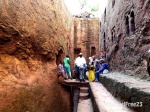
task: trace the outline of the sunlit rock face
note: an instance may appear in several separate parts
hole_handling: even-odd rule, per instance
[[[148,50],[150,46],[150,1],[148,0],[125,0],[127,1],[121,0],[114,0],[110,1],[104,12],[103,19],[102,17],[101,24],[101,41],[105,38],[105,49],[107,53],[107,58],[109,62],[111,70],[124,71],[128,74],[135,75],[139,77],[144,78],[149,77],[148,75],[147,68]],[[104,48],[104,41],[102,41],[101,42],[101,48]]]
[[[78,57],[79,53],[82,52],[82,53],[88,63],[89,60],[89,57],[92,56],[96,56],[94,57],[99,58],[99,30],[100,32],[99,19],[97,18],[75,18],[74,21],[74,50],[75,56],[74,56],[75,58]]]
[[[54,112],[54,111],[61,112],[65,112],[70,111],[69,93],[65,90],[60,88],[57,81],[56,61],[61,60],[64,55],[69,53],[73,48],[73,21],[71,16],[67,10],[62,0],[22,0],[0,0],[0,100],[0,111],[9,112],[49,112],[47,111]],[[61,50],[61,56],[59,53]],[[73,54],[69,55],[73,57]]]

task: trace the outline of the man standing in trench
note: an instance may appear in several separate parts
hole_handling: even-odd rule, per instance
[[[79,57],[75,60],[75,64],[78,68],[79,66],[79,78],[80,82],[84,81],[85,82],[84,72],[85,72],[86,65],[86,61],[84,57],[83,58],[82,53],[79,53]]]
[[[64,69],[72,81],[72,77],[70,67],[70,63],[69,56],[67,54],[63,61]]]

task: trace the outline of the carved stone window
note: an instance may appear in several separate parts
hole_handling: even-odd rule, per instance
[[[115,28],[115,26],[114,26],[111,31],[111,39],[112,43],[115,43],[116,41]]]
[[[100,27],[99,31],[101,32],[101,22],[99,23]]]
[[[126,32],[127,36],[129,36],[133,34],[135,34],[135,29],[136,31],[135,26],[135,16],[133,11],[129,12],[126,14],[125,20]]]
[[[130,15],[131,19],[130,20],[131,29],[130,29],[133,34],[135,33],[135,21],[134,12],[132,11]]]
[[[115,4],[115,0],[112,0],[112,8],[113,8]]]
[[[106,20],[106,9],[105,7],[104,16],[104,23]]]
[[[105,52],[106,50],[106,40],[105,31],[104,33],[103,46]]]
[[[113,34],[113,30],[111,33],[111,41],[113,44],[114,39]]]
[[[127,15],[126,20],[126,24],[125,22],[126,28],[126,33],[128,37],[130,33],[129,24],[129,17]]]

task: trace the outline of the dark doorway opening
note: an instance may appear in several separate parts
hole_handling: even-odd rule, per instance
[[[106,20],[106,9],[105,7],[104,16],[104,23]]]
[[[81,52],[81,48],[74,48],[74,59],[76,59],[78,57],[80,52]]]
[[[128,37],[130,33],[129,26],[129,19],[127,15],[126,20],[126,33]]]
[[[111,40],[112,44],[114,40],[114,36],[113,38],[114,35],[112,30],[111,35]]]
[[[95,47],[91,47],[91,56],[94,56],[96,53],[96,48]]]
[[[106,50],[106,40],[105,31],[104,33],[103,46],[105,52]]]
[[[134,12],[131,12],[131,22],[130,20],[131,24],[131,31],[134,35],[135,31],[135,19]]]
[[[61,48],[58,52],[58,54],[56,56],[56,63],[57,65],[61,62],[59,61],[63,61],[63,50]]]
[[[113,8],[115,4],[115,0],[112,0],[112,8]]]

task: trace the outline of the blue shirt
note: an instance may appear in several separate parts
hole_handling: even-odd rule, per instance
[[[101,69],[97,72],[102,73],[104,73],[102,72],[106,69],[108,69],[108,64],[107,63],[103,63]]]

